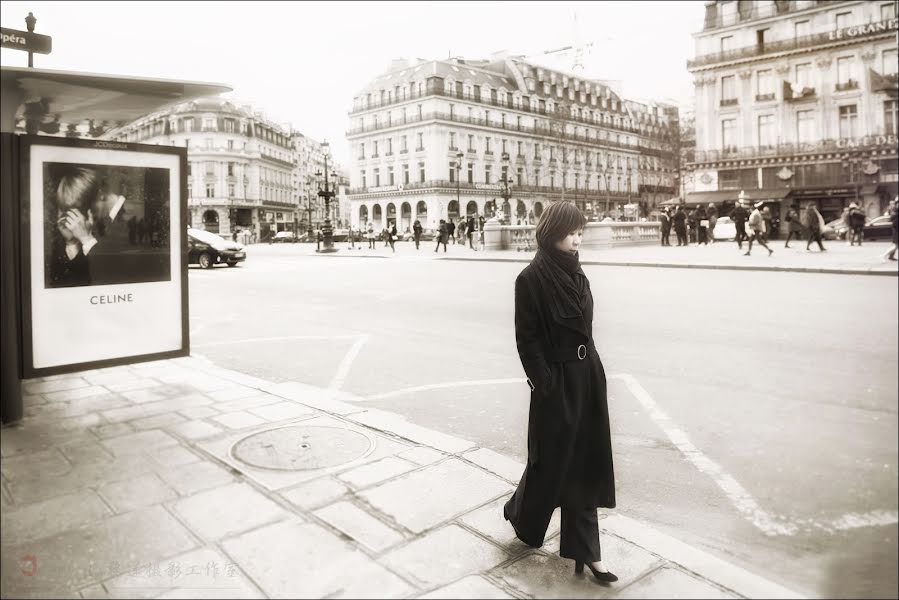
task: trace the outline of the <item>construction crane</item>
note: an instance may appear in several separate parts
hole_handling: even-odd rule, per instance
[[[594,45],[594,42],[584,42],[580,34],[577,11],[573,15],[573,37],[574,43],[570,45],[536,54],[523,57],[524,59],[528,59],[570,52],[572,51],[573,56],[572,69],[575,73],[582,73],[584,69],[584,64],[585,56],[589,53],[589,49]],[[614,40],[610,37],[606,37],[602,40]]]

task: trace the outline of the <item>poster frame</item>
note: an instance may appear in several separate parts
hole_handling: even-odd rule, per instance
[[[21,311],[22,321],[20,346],[22,354],[21,369],[21,378],[28,379],[145,362],[190,356],[189,332],[188,257],[187,225],[188,219],[187,194],[187,148],[182,147],[142,144],[90,139],[53,137],[34,135],[20,135],[19,140],[19,200],[21,245],[19,250]],[[180,278],[173,272],[171,281],[180,280],[180,318],[181,344],[177,349],[151,353],[141,353],[98,360],[81,361],[74,359],[69,363],[43,367],[35,367],[34,360],[32,277],[44,278],[44,273],[31,273],[31,261],[34,243],[44,244],[44,240],[32,240],[31,202],[44,200],[31,198],[31,183],[32,149],[36,146],[49,146],[140,153],[151,155],[170,155],[178,157],[178,198],[169,200],[169,206],[180,215],[177,230],[169,232],[171,240],[177,240],[176,248],[180,248]]]

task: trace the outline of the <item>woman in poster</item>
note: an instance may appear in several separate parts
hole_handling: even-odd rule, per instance
[[[598,581],[613,582],[618,578],[606,569],[601,558],[597,514],[597,507],[615,508],[616,502],[605,372],[593,340],[593,299],[589,283],[579,263],[578,250],[586,220],[576,206],[569,202],[555,202],[545,210],[536,229],[538,248],[535,258],[518,276],[515,283],[515,325],[517,349],[531,389],[528,435],[528,463],[517,489],[504,508],[504,517],[511,522],[518,539],[533,547],[541,547],[554,509],[561,507],[561,556],[575,560],[575,574],[582,574],[585,563]]]

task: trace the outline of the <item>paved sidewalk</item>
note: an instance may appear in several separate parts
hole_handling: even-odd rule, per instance
[[[571,561],[559,558],[558,510],[543,548],[536,551],[517,541],[501,510],[524,466],[473,443],[413,425],[398,415],[354,404],[349,395],[296,383],[274,384],[216,367],[202,357],[190,357],[25,381],[26,420],[2,431],[2,597],[108,598],[177,597],[213,598],[240,597],[518,598],[537,597],[634,598],[795,598],[797,594],[630,519],[621,511],[600,512],[604,557],[621,581],[608,587],[574,575]]]
[[[581,264],[596,265],[774,271],[898,276],[899,262],[882,262],[881,257],[891,245],[887,242],[867,242],[862,246],[848,246],[845,241],[825,242],[826,252],[820,252],[814,244],[812,251],[806,251],[804,241],[792,242],[790,248],[784,248],[784,240],[772,240],[769,245],[775,253],[769,257],[765,249],[754,243],[751,256],[744,256],[747,244],[740,250],[735,242],[719,242],[706,246],[691,245],[687,247],[648,245],[618,247],[603,249],[582,249]],[[249,261],[254,253],[264,254],[280,250],[330,258],[356,256],[391,258],[417,257],[425,259],[474,260],[529,262],[534,255],[533,251],[502,250],[498,251],[474,251],[460,244],[448,244],[447,251],[434,252],[435,242],[422,242],[420,250],[416,251],[413,242],[397,242],[395,253],[378,241],[376,249],[370,250],[365,246],[351,250],[345,242],[335,244],[339,252],[332,254],[315,254],[315,244],[275,245],[256,244],[249,247]]]

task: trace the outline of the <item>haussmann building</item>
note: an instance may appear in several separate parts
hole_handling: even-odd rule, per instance
[[[750,202],[767,201],[783,229],[787,226],[782,217],[791,204],[815,204],[826,220],[836,219],[849,204],[856,201],[871,218],[882,214],[897,190],[897,3],[892,1],[797,1],[755,2],[707,1],[703,31],[695,34],[696,56],[687,63],[695,82],[696,150],[693,162],[686,166],[693,176],[694,188],[686,197],[688,205],[715,203],[728,210],[742,191]]]

